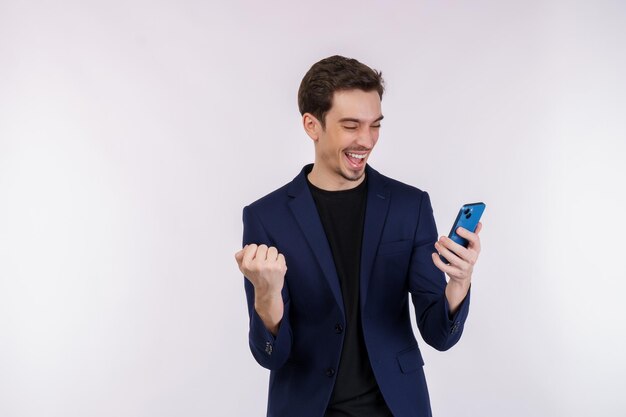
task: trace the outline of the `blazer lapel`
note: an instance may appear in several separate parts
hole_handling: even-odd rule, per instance
[[[368,165],[366,168],[368,177],[368,186],[367,201],[361,253],[360,288],[360,302],[362,311],[365,304],[372,268],[383,229],[389,206],[389,192],[382,176]]]
[[[307,167],[305,167],[299,175],[289,184],[288,191],[288,195],[293,198],[289,201],[289,206],[301,230],[321,268],[338,305],[345,316],[341,289],[332,254],[331,250],[314,202],[307,183],[306,177]]]

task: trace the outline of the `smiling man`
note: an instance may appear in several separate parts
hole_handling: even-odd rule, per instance
[[[259,364],[271,370],[267,416],[276,417],[307,417],[430,416],[431,412],[420,350],[412,330],[409,313],[409,297],[413,303],[419,330],[426,343],[439,350],[447,350],[459,340],[469,309],[469,290],[472,272],[480,251],[480,223],[475,234],[460,228],[457,232],[470,242],[467,250],[444,236],[438,239],[430,201],[426,192],[381,175],[366,163],[378,140],[382,122],[381,102],[384,89],[381,73],[353,59],[333,55],[313,65],[303,79],[297,96],[304,129],[314,143],[315,163],[305,166],[293,181],[244,208],[244,248],[234,255],[243,274],[250,318],[249,344],[253,355]],[[450,263],[444,264],[438,254],[443,255]]]

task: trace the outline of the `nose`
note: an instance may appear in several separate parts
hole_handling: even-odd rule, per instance
[[[371,149],[374,147],[378,138],[378,129],[367,126],[364,126],[359,133],[357,140],[357,145],[358,145],[364,148]]]

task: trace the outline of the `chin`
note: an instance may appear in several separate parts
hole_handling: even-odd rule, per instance
[[[364,175],[365,173],[365,169],[358,171],[353,171],[351,170],[346,173],[347,172],[342,172],[342,177],[347,180],[350,181],[357,181],[361,179]]]

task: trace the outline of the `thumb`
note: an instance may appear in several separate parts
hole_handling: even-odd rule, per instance
[[[244,252],[247,246],[247,244],[244,248],[235,253],[235,258],[238,263],[241,263],[242,259],[243,261]]]

